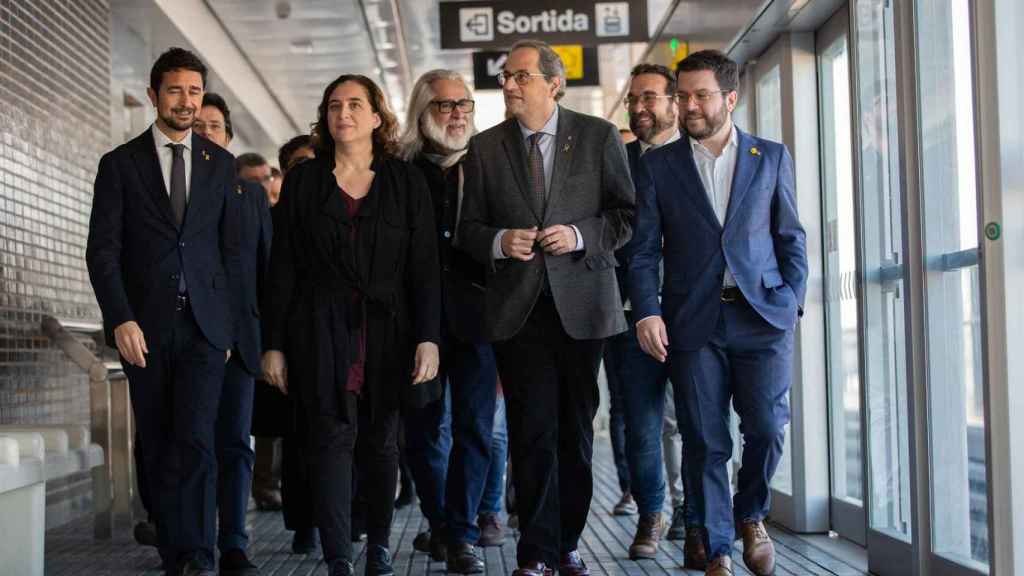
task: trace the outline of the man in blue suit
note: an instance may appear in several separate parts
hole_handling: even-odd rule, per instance
[[[234,299],[237,331],[234,354],[226,367],[216,428],[218,524],[218,547],[222,553],[219,564],[221,576],[252,576],[259,573],[258,567],[249,560],[246,553],[249,539],[246,529],[246,515],[253,475],[254,453],[250,445],[255,387],[255,378],[262,374],[261,363],[262,348],[261,341],[259,300],[270,252],[272,232],[268,193],[262,185],[239,178],[233,199],[239,203],[240,268],[237,293]],[[230,111],[225,101],[218,93],[205,92],[201,109],[193,126],[194,132],[226,150],[234,136]]]
[[[645,352],[667,365],[684,413],[677,414],[683,434],[689,492],[693,494],[695,520],[706,529],[707,576],[733,575],[730,554],[736,529],[744,540],[744,563],[757,576],[774,573],[774,547],[762,523],[770,508],[770,482],[782,454],[785,426],[789,420],[789,394],[792,365],[793,334],[805,294],[807,272],[805,234],[797,216],[791,156],[783,145],[748,135],[733,126],[730,115],[737,101],[738,66],[718,51],[701,51],[688,56],[677,67],[677,98],[686,138],[644,154],[636,180],[639,207],[636,228],[637,246],[629,266],[630,292],[640,343]],[[735,499],[731,495],[726,465],[733,451],[728,422],[730,399],[740,416],[744,450]],[[659,263],[664,262],[664,282],[659,283]]]
[[[207,71],[204,64],[188,50],[173,47],[159,57],[152,68],[148,93],[158,115],[155,124],[138,137],[103,156],[97,172],[86,254],[89,273],[103,317],[107,343],[118,348],[129,382],[144,473],[139,479],[155,512],[159,550],[167,574],[213,574],[217,462],[215,456],[215,427],[227,360],[234,345],[233,297],[238,276],[238,207],[233,159],[228,152],[192,132],[192,125],[202,101]]]

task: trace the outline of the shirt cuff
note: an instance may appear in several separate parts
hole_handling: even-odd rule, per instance
[[[574,251],[581,251],[585,249],[583,238],[581,233],[579,229],[574,225],[570,225],[574,231],[576,236],[576,245]]]
[[[508,229],[501,229],[496,234],[492,243],[492,258],[495,260],[507,259],[509,257],[503,253],[501,242],[502,243],[503,236]]]
[[[637,326],[642,322],[647,319],[651,318],[658,317],[658,315],[650,315],[636,321],[635,324]]]

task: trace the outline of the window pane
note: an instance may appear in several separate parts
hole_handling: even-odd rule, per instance
[[[916,9],[918,55],[922,201],[924,231],[927,338],[927,369],[932,532],[933,551],[947,558],[985,570],[988,560],[986,468],[985,464],[982,361],[978,271],[977,192],[975,182],[974,131],[969,0],[917,0]]]
[[[867,427],[868,521],[871,528],[906,541],[911,537],[908,392],[906,361],[904,282],[905,263],[902,246],[902,216],[895,64],[894,19],[892,3],[887,0],[858,0],[855,19],[858,74],[857,101],[860,111],[859,141],[862,262],[863,334],[864,371],[862,375],[867,397]]]
[[[822,51],[819,60],[819,71],[821,104],[823,192],[825,216],[825,269],[827,345],[833,497],[860,506],[863,498],[862,479],[859,354],[858,335],[857,264],[850,122],[851,113],[847,40],[843,36]]]

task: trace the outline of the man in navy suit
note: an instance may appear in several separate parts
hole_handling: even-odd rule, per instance
[[[214,432],[226,364],[235,340],[232,296],[238,276],[238,202],[231,199],[235,192],[233,156],[191,130],[202,101],[207,71],[205,65],[189,51],[173,47],[158,58],[152,69],[148,93],[158,115],[155,124],[138,137],[102,156],[96,179],[86,255],[90,276],[103,317],[107,342],[118,349],[129,380],[143,473],[139,480],[154,509],[160,553],[167,574],[213,574],[217,481]]]
[[[774,549],[762,523],[770,508],[770,482],[782,453],[785,427],[789,420],[789,394],[792,365],[793,334],[805,295],[807,271],[805,235],[796,211],[792,160],[784,145],[748,135],[733,126],[730,115],[737,101],[738,66],[718,51],[700,51],[685,58],[677,68],[677,99],[684,129],[688,137],[644,154],[636,179],[638,199],[636,250],[629,265],[630,292],[641,348],[657,360],[666,363],[683,411],[678,416],[684,439],[688,491],[694,495],[694,520],[706,529],[707,575],[732,575],[730,552],[737,528],[743,537],[745,565],[757,576],[774,572]],[[732,500],[726,465],[732,452],[729,424],[730,399],[740,415],[744,449],[737,494]],[[659,263],[664,262],[664,281],[659,283]]]
[[[221,551],[220,572],[221,576],[250,576],[260,573],[247,557],[248,536],[245,523],[254,465],[254,453],[250,445],[255,384],[255,378],[262,374],[260,362],[262,353],[260,325],[259,298],[269,257],[272,233],[268,194],[260,184],[238,179],[233,200],[240,203],[239,212],[240,267],[238,285],[239,290],[234,299],[237,331],[234,353],[226,367],[216,428],[216,449],[218,464],[218,547]],[[194,132],[226,150],[233,137],[230,110],[222,96],[212,92],[205,92],[201,109],[193,125]]]

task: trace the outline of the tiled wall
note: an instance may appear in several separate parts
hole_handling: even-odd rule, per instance
[[[95,171],[100,156],[110,148],[111,99],[110,12],[107,0],[0,0],[0,423],[89,423],[88,379],[45,339],[39,328],[42,315],[97,320],[99,313],[87,275],[84,256]],[[48,522],[52,524],[86,511],[90,488],[87,474],[50,485],[48,500]]]

